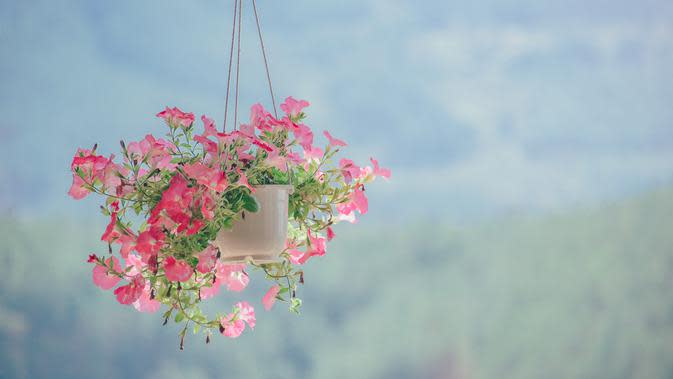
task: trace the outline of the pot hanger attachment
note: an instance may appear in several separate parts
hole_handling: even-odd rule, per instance
[[[231,90],[231,85],[234,49],[234,45],[236,45],[236,63],[235,78],[234,101],[234,121],[233,130],[237,130],[238,126],[238,109],[239,89],[240,67],[241,44],[242,14],[243,0],[234,0],[234,5],[232,27],[229,59],[225,101],[225,108],[223,126],[223,131],[226,132],[229,103],[229,97]],[[269,91],[273,106],[274,116],[278,118],[275,99],[272,84],[267,56],[263,38],[256,4],[256,0],[251,0],[257,32],[260,44],[267,80]]]

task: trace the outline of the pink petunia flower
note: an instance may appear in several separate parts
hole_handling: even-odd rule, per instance
[[[161,302],[151,298],[151,288],[148,282],[143,289],[141,294],[139,298],[134,302],[133,301],[133,306],[140,312],[149,313],[153,313],[159,310],[161,306]]]
[[[132,253],[127,256],[125,260],[125,268],[126,270],[125,275],[129,277],[134,276],[141,273],[143,270],[143,268],[148,265],[137,255]]]
[[[194,122],[195,118],[193,113],[187,113],[182,111],[176,107],[172,108],[166,107],[164,111],[159,112],[156,116],[165,120],[168,125],[172,127],[176,127],[180,126],[185,128],[190,126]]]
[[[313,143],[313,139],[314,137],[313,133],[309,127],[303,124],[298,125],[292,130],[295,138],[301,146],[305,149],[310,149]]]
[[[72,184],[67,194],[73,198],[73,199],[78,200],[82,199],[88,195],[90,191],[84,187],[85,183],[83,179],[76,174],[73,174],[73,179]]]
[[[259,104],[254,104],[251,108],[250,124],[246,126],[245,131],[243,125],[241,126],[241,130],[245,132],[250,136],[254,136],[254,128],[264,131],[272,131],[272,126],[269,120],[273,118],[269,112],[265,110],[263,106]]]
[[[202,273],[207,273],[212,271],[215,267],[217,260],[217,253],[218,251],[216,247],[209,245],[208,247],[198,254],[197,253],[198,262],[196,270]]]
[[[254,309],[248,302],[242,301],[244,302],[239,302],[235,304],[235,308],[239,309],[238,310],[238,318],[243,321],[246,322],[251,329],[254,329],[256,322],[256,318],[255,314]]]
[[[108,272],[108,267],[103,266],[97,263],[93,269],[93,281],[95,285],[104,290],[108,290],[115,286],[121,279],[119,276]],[[105,261],[106,265],[109,265],[112,261],[114,271],[119,272],[121,271],[121,267],[119,261],[116,257],[112,256]]]
[[[324,154],[323,150],[317,147],[310,147],[304,149],[304,158],[307,162],[318,161],[323,158]]]
[[[123,234],[115,241],[121,245],[120,250],[120,254],[122,258],[126,259],[129,253],[136,248],[136,236],[134,235]]]
[[[165,239],[165,235],[159,228],[151,227],[150,229],[140,233],[137,239],[135,248],[141,255],[143,262],[147,263],[150,257],[156,256],[163,246]]]
[[[114,154],[108,158],[98,155],[87,149],[78,149],[71,164],[71,169],[73,176],[73,181],[68,194],[75,199],[80,199],[84,197],[89,193],[89,189],[84,186],[93,184],[97,179],[101,182],[105,190],[111,190],[121,185],[121,178],[119,177],[120,167],[113,162]]]
[[[189,164],[185,164],[183,168],[186,174],[192,178],[196,179],[197,183],[205,186],[210,189],[219,193],[223,192],[228,187],[228,183],[226,174],[218,168],[209,166],[199,162]]]
[[[345,146],[347,146],[347,144],[343,141],[339,139],[333,138],[329,132],[328,131],[324,131],[323,133],[328,140],[330,145],[334,147]]]
[[[379,165],[378,161],[373,158],[370,158],[371,163],[372,161],[373,167],[373,172],[374,176],[378,176],[382,177],[386,179],[389,179],[391,175],[391,170],[386,168],[380,168]]]
[[[361,184],[350,194],[349,200],[346,202],[338,204],[336,208],[339,213],[345,215],[349,215],[355,210],[359,211],[362,215],[368,212],[368,200],[365,195]]]
[[[200,209],[203,216],[206,220],[212,220],[215,216],[215,212],[217,205],[216,201],[214,200],[212,195],[207,191],[205,191],[202,196],[200,200]]]
[[[232,338],[236,338],[241,335],[245,328],[245,324],[243,320],[238,319],[234,313],[231,313],[223,317],[220,321],[222,334],[227,337]]]
[[[244,172],[239,169],[237,169],[237,171],[239,175],[239,179],[237,183],[237,185],[247,187],[254,194],[255,190],[249,183],[247,177]]]
[[[204,137],[213,136],[217,135],[217,129],[216,129],[214,120],[209,118],[202,114],[201,119],[204,125],[204,131],[203,135]]]
[[[271,167],[275,167],[282,172],[287,172],[287,157],[282,156],[279,149],[275,148],[274,147],[273,151],[269,152],[265,161],[265,163]]]
[[[327,241],[330,241],[336,236],[332,228],[331,227],[327,227]]]
[[[304,100],[297,100],[290,96],[290,97],[286,98],[285,102],[280,105],[281,110],[287,114],[293,120],[297,118],[302,112],[302,110],[310,105],[308,101]]]
[[[170,281],[186,282],[191,278],[193,270],[191,266],[186,262],[182,260],[176,260],[173,256],[169,256],[164,259],[163,265],[166,277]]]
[[[116,295],[117,301],[122,304],[128,305],[133,303],[140,298],[142,294],[145,287],[145,280],[140,273],[132,278],[129,284],[119,287],[114,291],[114,295]]]
[[[278,285],[273,285],[267,292],[264,296],[262,300],[263,305],[266,310],[269,311],[273,306],[276,300],[276,296],[277,296],[280,290],[280,286]]]
[[[353,161],[349,159],[342,158],[339,163],[340,169],[346,183],[350,183],[353,179],[359,175],[360,171],[360,166],[355,165]]]
[[[344,221],[348,222],[352,224],[356,224],[358,221],[356,217],[355,212],[352,212],[348,214],[344,214],[342,213],[338,214],[336,218],[336,222],[340,222]]]

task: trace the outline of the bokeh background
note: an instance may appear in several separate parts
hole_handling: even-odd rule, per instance
[[[673,378],[673,3],[661,0],[476,0],[258,1],[276,94],[311,100],[308,124],[351,142],[347,152],[362,163],[372,154],[393,171],[393,180],[368,187],[372,210],[356,225],[341,225],[327,255],[308,264],[300,318],[280,306],[264,313],[259,302],[266,285],[258,272],[244,294],[222,294],[211,310],[227,308],[242,296],[258,307],[258,327],[237,339],[215,338],[210,345],[193,335],[179,352],[176,325],[161,326],[160,315],[139,314],[92,285],[86,255],[107,250],[98,240],[107,220],[97,212],[96,198],[78,202],[67,198],[70,160],[76,148],[99,143],[99,152],[114,153],[120,139],[134,140],[164,127],[153,115],[167,104],[222,120],[232,0],[192,1],[0,1],[0,7],[0,378],[224,378]],[[270,105],[249,0],[245,0],[241,81],[243,114],[254,101]]]

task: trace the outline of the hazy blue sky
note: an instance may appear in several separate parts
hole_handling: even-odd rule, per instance
[[[614,198],[672,182],[673,166],[673,3],[664,1],[501,1],[258,1],[278,98],[293,96],[311,101],[309,125],[351,142],[350,152],[361,161],[373,155],[395,171],[391,184],[375,186],[373,205],[380,215],[416,216],[450,214],[452,220],[502,212],[557,209]],[[163,131],[154,114],[168,104],[221,120],[226,76],[225,62],[231,18],[231,1],[0,1],[0,8],[0,207],[21,214],[33,214],[42,206],[55,215],[86,209],[92,204],[68,201],[69,163],[75,148],[98,143],[104,153],[118,149],[117,141]],[[243,114],[254,101],[270,106],[249,4],[244,8],[242,86]]]

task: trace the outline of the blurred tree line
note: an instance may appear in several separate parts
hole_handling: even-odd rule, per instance
[[[271,312],[265,312],[259,302],[267,286],[259,272],[252,272],[252,286],[240,295],[225,294],[209,307],[209,312],[227,308],[241,296],[256,305],[258,326],[235,341],[218,336],[207,346],[200,335],[187,337],[185,352],[178,351],[177,329],[173,325],[161,326],[160,313],[147,315],[117,304],[110,292],[103,292],[91,284],[91,266],[85,263],[88,252],[104,253],[106,247],[96,242],[102,230],[97,223],[74,223],[59,219],[24,221],[3,217],[0,228],[0,378],[89,378],[93,377],[194,378],[244,377],[249,378],[565,378],[673,378],[673,191],[668,190],[613,205],[546,216],[507,218],[466,229],[434,224],[396,224],[337,228],[338,237],[324,258],[312,260],[307,266],[306,285],[299,295],[305,300],[301,316],[294,316],[279,303]]]

